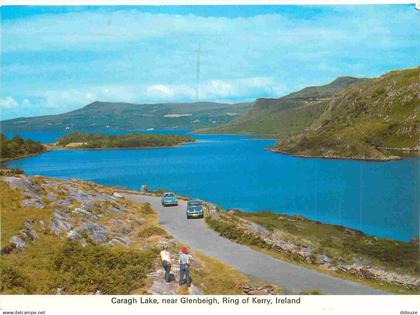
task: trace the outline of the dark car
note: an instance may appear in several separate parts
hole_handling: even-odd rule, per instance
[[[169,206],[177,206],[178,204],[177,198],[176,197],[174,193],[170,192],[165,192],[163,195],[161,200],[162,204],[164,207]]]
[[[188,219],[193,217],[198,218],[203,218],[204,216],[204,211],[202,203],[202,201],[198,200],[189,200],[187,204],[186,215]]]

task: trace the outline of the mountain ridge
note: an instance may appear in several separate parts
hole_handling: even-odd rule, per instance
[[[120,102],[109,102],[95,101],[80,108],[64,113],[52,115],[46,115],[31,117],[22,117],[1,121],[1,127],[3,131],[44,131],[71,130],[73,131],[95,129],[115,129],[119,130],[140,129],[194,129],[212,126],[228,122],[238,116],[243,115],[251,107],[250,103],[237,103],[233,104],[210,102],[172,103],[139,104]]]
[[[323,85],[306,87],[302,89],[279,98],[260,98],[255,101],[251,110],[247,113],[239,118],[220,126],[205,130],[199,130],[198,133],[222,133],[245,134],[252,133],[273,135],[279,137],[285,136],[302,131],[310,125],[314,119],[318,117],[323,111],[327,103],[335,93],[354,83],[366,80],[365,78],[346,77],[339,77],[327,84]]]

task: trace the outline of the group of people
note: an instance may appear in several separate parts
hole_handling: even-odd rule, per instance
[[[191,283],[190,272],[190,264],[191,254],[190,256],[187,247],[182,247],[181,252],[178,259],[179,267],[179,285],[182,286],[184,282],[184,277],[187,287],[190,287]],[[170,271],[172,266],[172,262],[170,254],[166,245],[160,253],[163,268],[165,271],[165,275],[164,277],[166,282],[170,282]]]

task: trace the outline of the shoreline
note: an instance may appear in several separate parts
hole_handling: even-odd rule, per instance
[[[46,150],[38,153],[35,153],[27,155],[16,157],[10,158],[0,159],[0,166],[6,164],[7,162],[22,159],[32,157],[46,153],[51,151],[53,150],[47,149]]]
[[[412,152],[413,156],[391,156],[381,159],[361,157],[334,156],[313,155],[305,154],[292,153],[273,147],[266,147],[265,150],[275,153],[287,155],[300,158],[316,158],[330,160],[345,160],[354,161],[377,162],[389,162],[403,160],[412,157],[420,157],[420,149],[403,148],[377,147],[377,149],[402,152],[407,154]],[[249,137],[245,140],[270,140],[279,141],[275,135],[265,134],[234,133],[209,133],[193,132],[193,134],[204,135],[220,135],[245,136]]]
[[[334,156],[326,156],[318,155],[300,154],[292,153],[275,148],[271,147],[269,147],[265,149],[274,153],[282,154],[295,157],[302,158],[310,159],[311,158],[315,158],[329,160],[343,160],[354,161],[377,162],[386,162],[399,161],[407,158],[409,157],[391,156],[387,158],[380,159],[361,157],[356,157]]]
[[[96,150],[100,151],[109,150],[130,150],[147,149],[176,148],[187,144],[196,142],[197,141],[194,141],[190,142],[184,142],[179,144],[167,146],[155,146],[135,147],[119,147],[99,148],[94,148],[74,147],[57,146],[49,144],[48,146],[49,150],[49,151],[70,150],[68,151],[75,150]]]

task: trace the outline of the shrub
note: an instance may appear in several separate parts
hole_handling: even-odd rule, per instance
[[[147,214],[151,214],[155,212],[154,211],[150,203],[146,202],[147,203],[143,204],[143,209],[142,207],[143,213]]]
[[[54,274],[55,282],[54,286],[62,288],[66,294],[94,293],[98,290],[105,294],[128,294],[134,289],[144,286],[147,275],[152,269],[157,252],[156,249],[150,249],[140,252],[128,251],[124,249],[109,248],[104,246],[96,245],[91,245],[83,248],[79,243],[71,241],[66,241],[53,258],[51,267]]]
[[[233,224],[220,220],[214,220],[207,216],[206,222],[210,227],[224,237],[232,240],[240,244],[255,246],[266,248],[272,247],[268,244],[261,238],[251,233],[244,231]]]
[[[16,135],[12,139],[8,139],[4,134],[0,134],[0,155],[1,159],[17,158],[18,157],[44,152],[46,149],[41,143],[30,140],[23,140],[20,136]]]
[[[30,280],[15,267],[7,261],[3,259],[0,266],[0,285],[2,293],[25,294],[31,293]]]
[[[139,231],[137,236],[140,237],[147,238],[154,235],[166,235],[166,231],[158,226],[151,226],[149,227],[148,227],[143,230]]]

